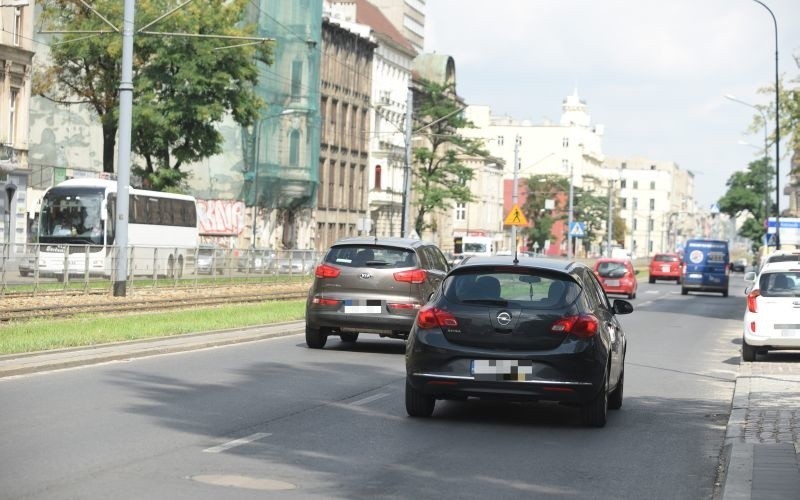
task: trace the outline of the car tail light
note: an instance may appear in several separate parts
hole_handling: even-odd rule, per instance
[[[747,307],[749,312],[756,313],[757,311],[757,303],[756,299],[760,296],[760,289],[755,289],[750,292],[747,297]]]
[[[584,338],[589,338],[597,334],[599,325],[599,321],[593,314],[581,314],[583,315],[566,316],[554,322],[550,329],[551,333],[564,334],[569,334]]]
[[[756,333],[756,322],[754,321],[753,320],[750,324],[750,328],[752,333]]]
[[[437,327],[448,328],[458,326],[458,322],[452,314],[436,307],[425,307],[420,310],[417,316],[417,323],[420,329],[428,329]]]
[[[315,270],[315,277],[323,279],[328,278],[335,278],[339,276],[341,272],[339,268],[325,264],[317,266]]]
[[[425,270],[419,269],[411,269],[413,270],[408,270],[394,273],[394,280],[401,282],[408,282],[414,284],[418,284],[422,283],[426,280],[427,274]]]
[[[316,305],[329,306],[337,306],[341,304],[340,300],[333,299],[329,299],[318,297],[314,297],[311,302]]]
[[[387,308],[391,310],[393,309],[398,310],[410,311],[419,309],[421,304],[413,303],[387,303]]]

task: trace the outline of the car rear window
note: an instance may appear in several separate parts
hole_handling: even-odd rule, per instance
[[[671,255],[656,255],[653,260],[659,262],[678,262],[679,260],[677,256]]]
[[[443,292],[448,301],[465,304],[538,309],[548,309],[564,307],[575,301],[581,291],[581,286],[564,275],[539,274],[534,270],[530,273],[520,273],[519,270],[476,269],[469,272],[452,274],[443,282]]]
[[[760,294],[765,297],[796,296],[800,295],[800,271],[788,271],[784,272],[765,273],[761,275],[759,282]]]
[[[610,278],[619,278],[623,276],[627,270],[626,264],[618,262],[601,262],[597,264],[596,271],[600,276]]]
[[[325,257],[325,262],[342,267],[374,267],[393,268],[414,267],[418,266],[417,256],[413,250],[397,247],[373,245],[343,245],[332,247]]]

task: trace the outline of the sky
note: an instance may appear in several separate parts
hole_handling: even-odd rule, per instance
[[[749,163],[763,155],[764,128],[749,133],[748,129],[757,110],[725,98],[726,94],[753,105],[775,104],[774,91],[760,94],[759,89],[775,84],[775,29],[769,10],[752,0],[427,0],[425,51],[451,55],[455,60],[457,93],[469,104],[490,106],[494,115],[505,115],[539,124],[546,119],[559,122],[562,100],[576,89],[587,105],[593,124],[604,124],[603,154],[615,157],[640,156],[659,161],[672,161],[695,174],[695,198],[700,207],[708,207],[726,193],[726,182],[734,172],[746,170]],[[800,56],[800,0],[763,0],[777,19],[779,70],[785,81],[800,79],[800,70],[792,55]],[[780,144],[781,187],[786,182],[790,161],[784,140]],[[787,198],[781,195],[781,210],[787,207]],[[768,150],[774,167],[775,146]]]

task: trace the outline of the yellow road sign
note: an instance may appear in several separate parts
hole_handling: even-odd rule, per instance
[[[514,206],[507,216],[504,221],[504,225],[519,226],[527,226],[528,223],[524,215],[520,209],[518,205],[514,205]]]

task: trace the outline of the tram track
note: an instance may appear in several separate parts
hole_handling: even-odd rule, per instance
[[[0,307],[0,323],[27,321],[36,319],[65,318],[95,314],[112,315],[187,309],[242,303],[253,303],[269,301],[301,299],[307,296],[308,283],[259,286],[248,285],[233,287],[205,287],[201,289],[155,289],[144,291],[140,290],[136,295],[129,297],[112,297],[109,293],[85,295],[20,297],[14,299],[4,298]]]

